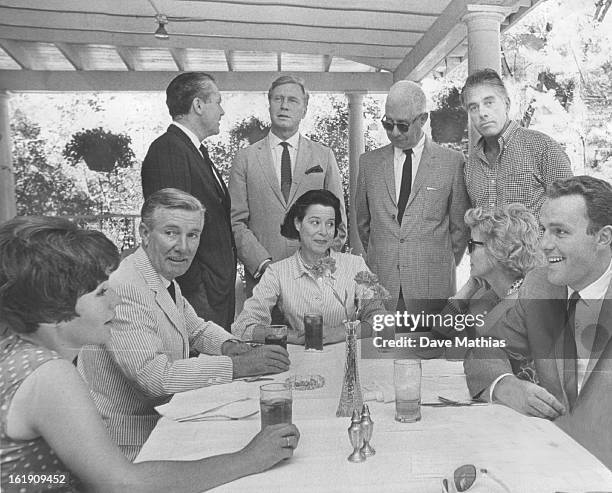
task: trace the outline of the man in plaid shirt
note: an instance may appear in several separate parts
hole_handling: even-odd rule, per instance
[[[472,74],[468,77],[462,90],[462,99],[471,121],[481,137],[472,149],[464,170],[467,189],[473,207],[481,207],[488,209],[516,202],[524,204],[537,217],[544,200],[546,187],[555,180],[572,176],[570,161],[560,145],[550,137],[540,132],[524,128],[509,118],[510,100],[506,89],[498,73],[491,69],[483,69]]]

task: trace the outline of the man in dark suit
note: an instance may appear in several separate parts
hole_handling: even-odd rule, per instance
[[[540,220],[543,232],[541,243],[547,266],[530,272],[525,279],[516,304],[488,333],[506,344],[504,349],[482,347],[469,351],[464,364],[471,395],[502,403],[522,413],[554,420],[560,427],[612,469],[612,296],[612,186],[604,181],[586,175],[554,181],[547,189],[547,198],[541,209]],[[514,375],[520,364],[531,361],[535,370],[536,382],[520,379]]]
[[[199,72],[189,72],[177,76],[169,85],[166,91],[168,108],[173,121],[165,133],[152,143],[142,164],[142,186],[145,199],[158,190],[170,187],[184,190],[199,199],[206,209],[205,225],[195,259],[186,274],[177,279],[183,293],[201,318],[212,321],[229,330],[234,317],[236,265],[236,250],[231,226],[229,193],[219,173],[210,159],[206,147],[201,143],[205,138],[219,133],[219,122],[224,113],[221,103],[221,96],[213,78],[207,74]]]

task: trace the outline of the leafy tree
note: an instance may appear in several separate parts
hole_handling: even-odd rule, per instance
[[[307,136],[314,141],[321,143],[331,148],[336,158],[341,175],[345,204],[348,212],[349,202],[348,204],[350,186],[349,177],[349,118],[348,101],[344,96],[330,95],[331,108],[329,112],[318,115],[315,121],[314,128]],[[365,99],[365,106],[365,143],[366,152],[378,146],[377,142],[369,130],[369,124],[380,117],[380,109],[369,99]]]
[[[96,203],[85,191],[78,188],[74,179],[59,165],[55,165],[48,162],[48,148],[46,143],[40,136],[40,127],[29,120],[20,111],[16,111],[11,124],[13,147],[13,163],[15,175],[15,188],[18,215],[38,215],[47,214],[68,215],[91,214],[96,211]]]

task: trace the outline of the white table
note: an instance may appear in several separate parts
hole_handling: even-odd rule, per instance
[[[345,344],[326,347],[323,353],[307,353],[298,347],[290,348],[292,365],[289,372],[275,377],[281,382],[290,374],[319,373],[327,379],[323,389],[293,393],[293,421],[301,432],[300,444],[292,459],[262,474],[246,477],[215,489],[219,492],[362,492],[441,492],[440,479],[462,464],[470,463],[490,469],[509,486],[514,493],[534,493],[612,491],[612,473],[587,451],[549,421],[526,417],[500,405],[437,408],[422,407],[422,420],[411,425],[394,422],[394,403],[369,402],[375,424],[372,443],[378,453],[364,463],[354,464],[345,460],[351,451],[347,433],[350,419],[334,417],[342,384]],[[162,417],[136,461],[171,459],[186,460],[235,451],[244,446],[260,429],[260,417],[255,416],[246,420],[181,423]],[[435,402],[438,395],[458,399],[468,399],[461,361],[430,360],[423,362],[422,402]],[[188,409],[197,403],[199,409],[205,409],[208,402],[246,393],[256,398],[260,383],[235,383],[175,395],[171,404]],[[358,361],[362,385],[373,381],[392,380],[392,359]]]

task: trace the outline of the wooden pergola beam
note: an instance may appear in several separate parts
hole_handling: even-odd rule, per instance
[[[26,91],[91,92],[102,91],[164,91],[177,72],[139,71],[39,71],[0,70],[0,90],[21,92]],[[387,92],[392,83],[392,74],[387,72],[367,72],[363,73],[345,72],[304,72],[299,75],[304,78],[310,91],[317,92],[336,92],[359,91],[374,93],[382,93]],[[272,80],[279,76],[279,72],[211,72],[222,91],[242,92],[255,91],[267,91]]]

